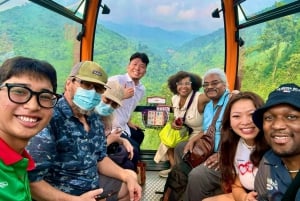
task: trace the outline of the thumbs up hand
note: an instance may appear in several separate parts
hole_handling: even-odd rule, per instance
[[[134,94],[134,87],[127,87],[125,83],[124,90],[124,99],[126,99],[131,98]]]

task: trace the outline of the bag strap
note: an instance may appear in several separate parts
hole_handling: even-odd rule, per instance
[[[209,127],[213,126],[214,128],[216,123],[216,122],[220,114],[222,107],[223,106],[216,106],[218,107],[216,112],[211,123]]]
[[[191,105],[194,98],[196,92],[194,90],[193,92],[190,99],[189,100],[185,113],[182,120],[183,120],[184,123],[185,121],[186,115],[188,110]]]
[[[205,135],[209,135],[214,139],[215,132],[216,128],[215,125],[221,111],[222,107],[223,106],[216,106],[218,107],[216,112],[211,123],[206,132]],[[218,148],[219,150],[219,147]]]
[[[289,201],[294,200],[296,199],[296,195],[299,189],[300,185],[300,172],[298,172],[296,176],[293,180],[291,184],[290,184],[283,197],[281,201]]]

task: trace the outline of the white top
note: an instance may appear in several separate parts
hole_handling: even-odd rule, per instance
[[[128,87],[134,87],[134,95],[130,98],[122,100],[122,107],[117,108],[114,112],[113,114],[114,116],[112,128],[120,127],[124,130],[130,135],[130,130],[127,124],[129,121],[132,113],[135,109],[139,102],[143,97],[145,93],[145,88],[143,84],[139,82],[139,84],[135,85],[133,81],[129,76],[128,74],[123,74],[125,75],[117,75],[113,76],[108,79],[110,81],[118,81],[120,85]]]
[[[254,182],[255,176],[257,172],[258,168],[254,166],[250,160],[250,154],[251,154],[253,150],[249,149],[245,144],[244,140],[241,138],[240,137],[237,148],[235,158],[235,164],[234,164],[242,186],[248,190],[254,190]]]
[[[198,92],[196,92],[194,98],[190,107],[187,112],[185,122],[186,126],[187,125],[193,129],[193,133],[190,135],[194,135],[199,134],[200,131],[202,131],[202,113],[199,113],[198,108],[198,101],[200,93]],[[179,109],[180,96],[178,95],[174,95],[172,98],[172,105],[174,109],[174,115],[175,119],[179,117],[183,117],[185,113],[187,106],[192,94],[192,91],[187,98],[183,107]]]

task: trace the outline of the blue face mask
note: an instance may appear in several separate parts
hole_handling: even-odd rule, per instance
[[[110,104],[107,104],[102,101],[101,100],[100,104],[95,107],[96,112],[97,112],[102,116],[107,116],[111,115],[114,111],[114,107],[113,109]]]
[[[81,109],[86,111],[90,111],[94,109],[99,103],[101,99],[101,96],[94,90],[96,89],[88,90],[84,89],[80,87],[78,87],[76,91],[73,99],[73,103]]]

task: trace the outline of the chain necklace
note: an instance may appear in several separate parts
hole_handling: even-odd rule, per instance
[[[284,164],[285,168],[287,169],[289,173],[298,173],[299,172],[299,168],[298,170],[289,170],[287,166]]]
[[[251,151],[255,150],[255,145],[251,145],[253,146],[247,144],[243,138],[242,140],[242,144],[244,144],[247,148],[248,149]]]

